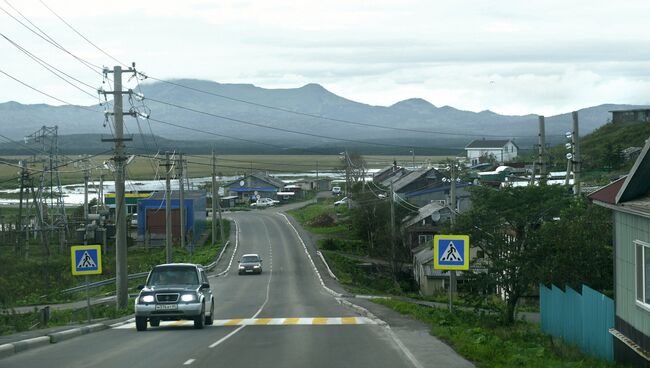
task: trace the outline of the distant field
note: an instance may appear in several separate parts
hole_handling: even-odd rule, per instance
[[[247,174],[253,171],[268,171],[268,174],[294,172],[298,173],[315,171],[324,172],[343,169],[343,160],[337,155],[225,155],[217,157],[217,172],[221,175],[232,175]],[[152,179],[156,176],[164,178],[164,167],[157,165],[164,162],[164,154],[157,159],[137,157],[127,166],[127,178],[143,180]],[[23,156],[2,156],[0,160],[0,188],[12,188],[18,185],[19,168],[7,164],[12,163],[17,165],[19,160],[27,159]],[[188,162],[188,173],[190,177],[211,176],[211,155],[192,155],[184,157]],[[412,166],[413,156],[385,156],[373,155],[364,157],[369,168],[382,168],[391,164],[395,160],[402,166]],[[83,182],[83,168],[73,164],[60,168],[61,181],[65,184]],[[107,180],[112,180],[113,173],[103,168],[103,161],[110,161],[110,156],[97,156],[92,158],[92,162],[96,169],[92,170],[91,178],[96,179],[103,173]],[[447,158],[445,156],[415,156],[416,165],[439,162]],[[30,169],[34,177],[40,177],[37,171],[42,169],[42,165],[30,165]],[[80,156],[68,156],[68,160],[75,160]]]

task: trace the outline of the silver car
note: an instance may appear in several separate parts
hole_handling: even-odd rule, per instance
[[[135,302],[135,310],[136,330],[141,331],[147,330],[147,321],[153,327],[159,326],[161,320],[193,320],[195,328],[200,329],[213,323],[214,300],[208,279],[204,270],[200,265],[180,263],[157,265],[149,274],[145,285],[139,285],[140,292]]]
[[[239,262],[238,271],[239,275],[250,273],[254,273],[261,274],[262,272],[262,260],[258,254],[244,254]]]

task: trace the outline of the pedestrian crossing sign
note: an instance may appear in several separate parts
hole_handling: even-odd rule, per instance
[[[71,246],[71,255],[72,275],[85,275],[100,274],[102,273],[101,252],[101,245],[86,245],[82,246]]]
[[[434,269],[441,270],[469,270],[469,235],[435,235],[433,240],[434,256]]]

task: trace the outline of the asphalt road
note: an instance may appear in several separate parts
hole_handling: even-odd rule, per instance
[[[0,361],[0,367],[216,367],[392,367],[414,367],[411,362],[385,328],[366,318],[349,318],[362,316],[341,305],[321,285],[298,237],[286,220],[272,209],[231,214],[237,223],[238,237],[232,267],[228,273],[220,277],[210,278],[215,297],[215,325],[201,330],[194,330],[190,322],[168,323],[144,332],[137,332],[133,323],[20,353]],[[264,260],[264,272],[260,275],[237,275],[237,260],[243,253],[259,253]]]

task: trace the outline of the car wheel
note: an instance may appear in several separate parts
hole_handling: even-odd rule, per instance
[[[205,305],[203,305],[202,309],[201,314],[194,319],[194,328],[197,329],[203,329],[205,325]]]
[[[205,317],[205,325],[213,325],[214,317],[214,300],[212,300],[211,305],[210,315]]]
[[[146,331],[147,329],[147,321],[146,317],[137,317],[136,315],[135,319],[137,332],[138,331]]]
[[[154,327],[158,327],[160,324],[160,319],[158,318],[150,318],[149,321],[150,326]]]

